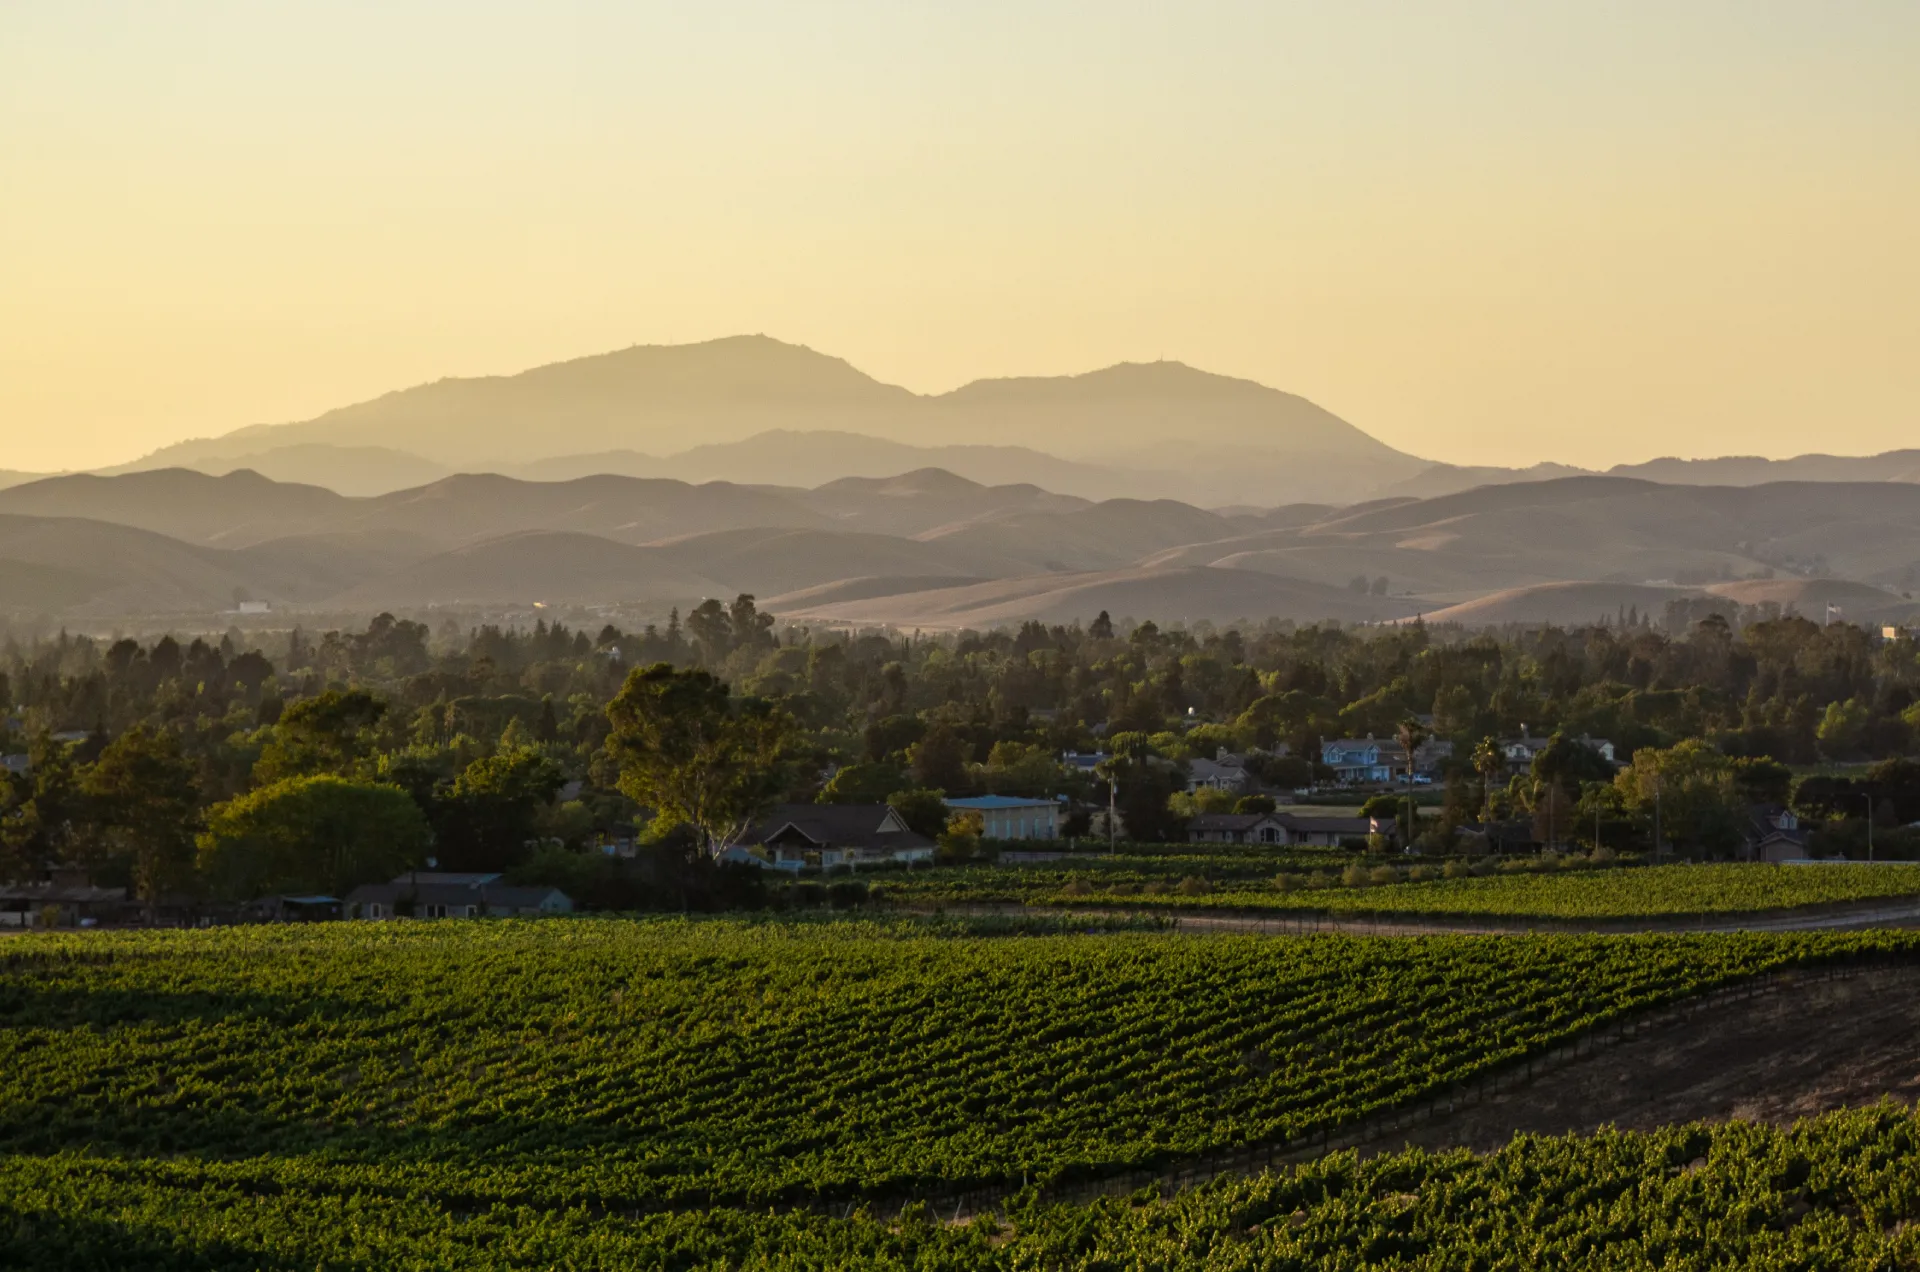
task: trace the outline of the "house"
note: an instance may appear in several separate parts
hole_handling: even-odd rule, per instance
[[[92,926],[99,922],[120,920],[129,917],[130,908],[126,889],[91,886],[84,871],[56,869],[48,880],[0,885],[0,927],[61,927]]]
[[[982,838],[999,840],[1058,839],[1060,804],[1050,799],[990,795],[977,797],[944,800],[945,805],[949,810],[980,813],[983,825]]]
[[[1775,864],[1787,861],[1807,859],[1810,855],[1809,839],[1796,814],[1784,807],[1761,805],[1750,808],[1746,824],[1742,828],[1742,855],[1745,860]]]
[[[0,773],[15,776],[28,776],[31,772],[31,757],[27,754],[22,753],[0,756]]]
[[[1288,813],[1279,815],[1287,820],[1290,845],[1337,847],[1364,840],[1375,834],[1393,834],[1396,824],[1392,818],[1309,816]]]
[[[1108,753],[1103,752],[1083,753],[1068,751],[1061,755],[1060,762],[1064,768],[1087,775],[1094,775],[1096,767],[1109,759]]]
[[[305,922],[337,920],[343,916],[343,903],[340,899],[327,895],[272,896],[257,902],[251,907],[256,914],[270,921],[285,922]]]
[[[347,917],[374,920],[401,918],[463,918],[516,916],[529,917],[572,913],[573,901],[561,890],[547,886],[514,886],[503,884],[499,873],[417,872],[404,873],[387,883],[364,885],[353,890],[345,900]]]
[[[1439,774],[1444,766],[1453,759],[1454,743],[1450,740],[1429,737],[1416,747],[1413,754],[1413,768],[1416,775],[1431,779]]]
[[[1407,765],[1406,751],[1397,741],[1376,739],[1370,735],[1363,739],[1338,739],[1325,742],[1322,747],[1322,763],[1333,770],[1339,783],[1350,785],[1390,782],[1405,774]]]
[[[1188,840],[1195,843],[1254,843],[1280,845],[1288,843],[1288,826],[1279,814],[1199,814],[1187,822]]]
[[[1217,751],[1213,759],[1198,758],[1189,762],[1186,788],[1190,794],[1205,788],[1237,794],[1249,791],[1256,783],[1248,772],[1243,758],[1222,748]]]
[[[724,861],[790,870],[896,863],[931,862],[936,849],[932,840],[911,830],[895,810],[885,804],[795,804],[777,806],[720,857]]]
[[[1277,812],[1265,814],[1201,814],[1189,820],[1187,827],[1189,841],[1197,843],[1250,843],[1278,845],[1339,847],[1374,834],[1392,834],[1394,827],[1392,819],[1359,817],[1307,816],[1289,812]]]
[[[1498,745],[1506,762],[1506,769],[1509,776],[1525,774],[1530,771],[1534,759],[1549,746],[1552,738],[1530,734],[1526,725],[1522,724],[1520,737],[1502,740]],[[1612,742],[1583,734],[1572,741],[1595,752],[1609,764],[1617,764]]]

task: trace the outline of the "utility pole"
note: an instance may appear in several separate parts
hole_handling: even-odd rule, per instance
[[[1109,856],[1115,854],[1117,785],[1115,776],[1111,772],[1108,776],[1109,788],[1109,817],[1108,821],[1109,841]]]
[[[1660,856],[1662,839],[1661,820],[1661,800],[1662,788],[1658,777],[1656,775],[1656,804],[1653,851],[1654,859],[1654,864],[1658,864]]]
[[[1874,805],[1872,793],[1862,795],[1867,805],[1867,833],[1868,863],[1874,862],[1874,839],[1873,835]]]

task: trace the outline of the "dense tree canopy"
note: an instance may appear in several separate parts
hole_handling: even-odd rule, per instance
[[[199,865],[218,892],[242,899],[271,893],[346,894],[355,885],[423,865],[430,839],[428,823],[413,799],[397,787],[327,775],[287,778],[212,808],[199,843]]]
[[[1107,805],[1105,775],[1056,763],[1064,751],[1111,753],[1116,802],[1141,837],[1180,833],[1172,800],[1190,760],[1232,748],[1277,788],[1307,785],[1324,738],[1394,734],[1409,720],[1454,747],[1446,800],[1460,818],[1530,818],[1559,837],[1576,820],[1609,838],[1651,836],[1638,754],[1697,743],[1670,761],[1681,795],[1667,838],[1691,851],[1726,841],[1714,803],[1788,801],[1817,823],[1874,820],[1881,829],[1920,819],[1912,778],[1884,765],[1914,753],[1920,722],[1920,645],[1848,625],[1759,612],[1687,614],[1666,631],[1637,614],[1581,629],[1467,630],[1270,625],[1172,627],[1126,619],[928,637],[779,628],[745,596],[635,631],[537,622],[531,629],[428,627],[383,615],[361,631],[194,634],[104,641],[61,634],[0,644],[1,753],[26,757],[0,783],[0,851],[12,876],[83,863],[102,881],[147,889],[196,886],[179,875],[180,841],[146,833],[163,803],[140,796],[141,782],[174,765],[173,811],[190,832],[213,806],[295,777],[326,776],[402,789],[429,824],[440,859],[515,871],[540,852],[636,835],[636,822],[692,823],[711,847],[768,799],[926,800],[928,794],[1072,795],[1094,812]],[[1524,729],[1551,742],[1534,769],[1515,778],[1482,744]],[[1581,739],[1607,738],[1635,776],[1615,784]]]

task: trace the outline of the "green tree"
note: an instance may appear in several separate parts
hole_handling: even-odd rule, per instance
[[[1493,780],[1505,766],[1505,756],[1495,739],[1489,736],[1482,739],[1474,748],[1471,759],[1473,767],[1480,778],[1481,792],[1481,809],[1483,822],[1491,819],[1491,807]]]
[[[387,703],[365,690],[330,690],[287,706],[281,713],[253,771],[255,784],[268,785],[289,777],[322,773],[344,774],[355,770],[374,750],[376,740],[372,732],[387,711]]]
[[[34,876],[44,867],[75,858],[89,826],[90,803],[80,788],[80,771],[71,748],[42,730],[34,733],[28,743],[29,773],[0,773],[0,866],[5,877]]]
[[[1646,748],[1635,752],[1632,763],[1619,771],[1613,780],[1622,805],[1650,835],[1657,810],[1661,838],[1710,856],[1727,854],[1738,846],[1746,807],[1735,779],[1736,764],[1704,740],[1690,737],[1668,749]]]
[[[694,829],[709,855],[722,853],[785,788],[788,754],[795,734],[791,718],[762,701],[733,699],[726,684],[704,670],[678,671],[667,663],[634,670],[606,710],[612,727],[606,745],[619,767],[619,789],[667,824],[685,823]]]
[[[909,748],[909,762],[913,778],[920,787],[942,789],[950,792],[967,790],[970,785],[967,772],[969,749],[960,734],[948,725],[942,724],[935,727]]]
[[[900,765],[886,761],[863,761],[841,766],[826,784],[818,798],[819,803],[844,804],[869,804],[887,802],[891,792],[900,791],[907,783],[906,773]]]
[[[1834,701],[1829,703],[1816,729],[1816,735],[1821,753],[1830,759],[1854,759],[1861,754],[1864,734],[1871,720],[1871,713],[1868,704],[1858,698],[1851,698],[1844,701]]]
[[[987,764],[988,787],[992,793],[1011,794],[1032,797],[1048,796],[1055,794],[1061,779],[1060,767],[1049,748],[1012,741],[996,742],[990,752]]]
[[[443,865],[455,870],[502,871],[512,868],[531,853],[540,816],[566,780],[556,765],[536,748],[517,747],[474,760],[461,772],[437,807],[433,821]]]
[[[322,774],[287,778],[212,808],[198,843],[199,866],[219,892],[230,897],[246,898],[270,894],[315,892],[343,896],[359,884],[385,879],[421,864],[431,839],[428,823],[413,799],[398,787]]]
[[[942,791],[920,789],[895,791],[887,796],[885,801],[913,831],[931,838],[936,838],[945,831],[950,819]]]
[[[108,857],[124,859],[135,896],[149,902],[190,882],[193,863],[193,831],[199,797],[195,766],[183,756],[177,735],[135,726],[107,745],[96,762],[83,771],[81,790],[92,805],[92,819],[99,846]]]

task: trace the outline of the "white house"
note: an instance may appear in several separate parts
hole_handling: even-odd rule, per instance
[[[777,806],[743,838],[721,855],[723,861],[796,871],[810,868],[932,861],[936,851],[933,841],[911,830],[895,810],[884,804],[797,804]]]

